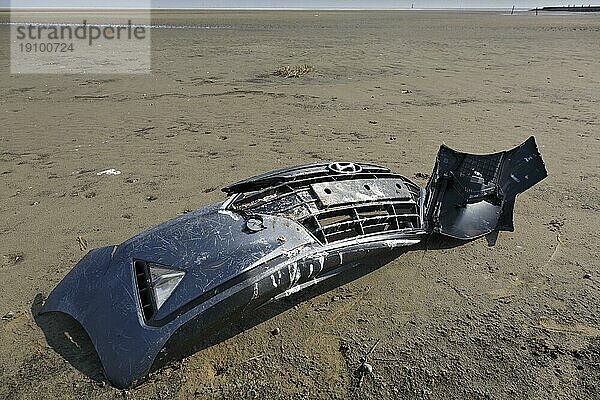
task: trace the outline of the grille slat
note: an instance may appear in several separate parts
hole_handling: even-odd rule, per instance
[[[308,188],[312,184],[326,182],[331,182],[348,180],[367,179],[398,178],[399,176],[393,173],[379,172],[365,172],[363,169],[363,172],[350,175],[334,175],[330,174],[320,175],[316,177],[304,177],[300,179],[297,179],[259,189],[254,192],[250,192],[250,194],[244,193],[245,198],[240,201],[244,202],[246,200],[250,201],[266,197],[271,192],[276,192],[286,187],[290,188],[296,192],[298,188]]]
[[[362,172],[351,174],[338,174],[330,172],[320,172],[316,174],[300,174],[286,181],[278,180],[271,181],[271,187],[263,183],[253,186],[254,190],[240,194],[230,207],[247,215],[253,213],[283,216],[294,220],[301,224],[319,241],[325,244],[351,238],[355,238],[380,232],[404,232],[421,228],[422,222],[417,203],[420,193],[417,186],[401,176],[384,170],[363,168]]]
[[[282,184],[284,185],[291,182],[300,182],[304,180],[311,180],[316,183],[322,177],[328,178],[334,176],[329,168],[330,163],[315,163],[295,167],[284,170],[277,171],[242,181],[225,188],[222,190],[230,194],[235,193],[255,192],[267,188],[272,188]],[[383,167],[371,164],[360,164],[362,171],[355,174],[371,175],[384,174],[392,174],[388,168]]]

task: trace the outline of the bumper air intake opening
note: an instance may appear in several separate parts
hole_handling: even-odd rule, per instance
[[[152,290],[149,268],[146,262],[138,260],[134,260],[134,267],[138,292],[139,296],[140,305],[145,321],[150,320],[156,312],[154,296]]]

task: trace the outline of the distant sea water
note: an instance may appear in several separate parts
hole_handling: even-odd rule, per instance
[[[465,8],[461,9],[453,8],[402,8],[384,9],[362,8],[289,8],[262,7],[262,8],[173,8],[163,8],[153,9],[152,12],[158,14],[166,14],[170,12],[196,12],[201,13],[215,11],[222,12],[233,11],[237,12],[244,11],[255,13],[262,11],[307,11],[314,12],[317,18],[319,12],[332,12],[359,11],[374,12],[378,11],[417,12],[446,12],[450,13],[471,12],[484,12],[505,13],[510,10],[503,8]],[[0,25],[6,25],[57,26],[67,26],[76,27],[82,25],[79,23],[64,23],[52,22],[50,15],[55,14],[84,13],[87,11],[80,9],[66,10],[52,10],[36,9],[31,11],[38,15],[37,21],[28,22],[21,19],[19,22],[7,21],[9,20],[0,21]],[[234,30],[247,28],[247,26],[242,26],[223,24],[216,24],[170,23],[154,23],[150,24],[132,24],[131,27],[142,27],[148,29],[191,29],[214,30]],[[122,24],[108,24],[88,23],[87,26],[100,27],[113,27],[126,26]],[[117,13],[126,12],[126,9],[106,9],[99,12],[104,13]],[[47,22],[40,22],[39,15],[49,14]],[[515,9],[515,11],[526,11],[529,9]]]
[[[187,7],[161,7],[150,10],[152,16],[166,16],[170,13],[177,14],[184,12],[190,14],[198,14],[216,12],[247,12],[258,17],[261,11],[268,12],[314,12],[314,16],[318,17],[319,13],[330,12],[403,12],[407,13],[414,12],[430,12],[455,14],[460,13],[495,13],[499,15],[511,15],[512,7],[460,8],[408,8],[404,7],[386,8],[365,7],[361,8],[335,7],[259,7],[255,8],[241,7],[237,8],[233,7],[191,8]],[[30,25],[35,26],[66,26],[77,27],[82,23],[71,23],[72,19],[65,23],[54,21],[52,15],[63,15],[78,14],[84,16],[88,13],[109,14],[122,14],[126,16],[128,12],[140,12],[147,13],[147,10],[129,8],[104,8],[86,9],[73,7],[64,9],[44,8],[19,9],[19,22],[10,19],[10,9],[0,9],[0,26]],[[123,26],[140,27],[148,29],[187,29],[210,30],[269,30],[269,27],[250,24],[239,25],[229,24],[206,24],[180,21],[174,22],[161,21],[154,23],[135,23],[127,26],[120,23],[98,23],[88,22],[87,25],[91,27],[118,27]],[[514,8],[515,15],[532,15],[532,8]],[[570,16],[577,15],[584,15],[589,13],[550,12],[542,15]],[[22,17],[30,12],[36,15],[35,23],[33,17],[30,23]],[[39,17],[47,14],[48,21]]]
[[[134,28],[136,27],[140,27],[148,29],[204,29],[208,30],[212,29],[216,30],[223,29],[236,29],[237,27],[233,25],[206,25],[184,24],[133,24],[129,25],[121,24],[103,24],[87,23],[87,26],[100,28],[109,27],[126,27],[130,26]],[[50,26],[55,27],[76,27],[81,26],[81,23],[67,23],[45,22],[29,22],[26,21],[22,22],[0,22],[0,25],[19,26],[42,26],[46,27]]]

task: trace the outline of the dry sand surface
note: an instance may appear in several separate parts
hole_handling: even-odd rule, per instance
[[[600,23],[596,16],[510,16],[494,13],[380,12],[237,12],[155,13],[156,23],[199,25],[206,28],[152,30],[153,74],[138,76],[9,76],[7,39],[1,48],[0,115],[0,315],[0,397],[10,399],[57,398],[225,398],[600,399],[600,189]],[[184,212],[223,199],[220,186],[272,169],[320,160],[356,160],[383,164],[423,184],[441,143],[469,152],[493,152],[513,147],[535,134],[550,177],[520,196],[515,213],[515,233],[502,233],[493,248],[484,239],[451,248],[416,249],[332,291],[312,290],[273,305],[212,341],[213,345],[158,372],[138,388],[122,392],[104,383],[101,369],[88,340],[77,326],[56,316],[37,316],[40,303],[89,248],[119,243],[138,232]],[[314,70],[296,79],[271,75],[281,66],[310,64]],[[374,372],[360,380],[360,359],[376,345],[368,358]],[[120,176],[97,176],[108,167],[123,171]],[[5,39],[10,27],[1,25],[0,33]]]

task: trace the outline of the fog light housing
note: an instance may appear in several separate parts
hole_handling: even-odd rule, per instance
[[[150,263],[148,264],[152,288],[154,292],[157,310],[159,309],[167,300],[182,280],[185,274],[183,271],[172,270],[160,265]]]

